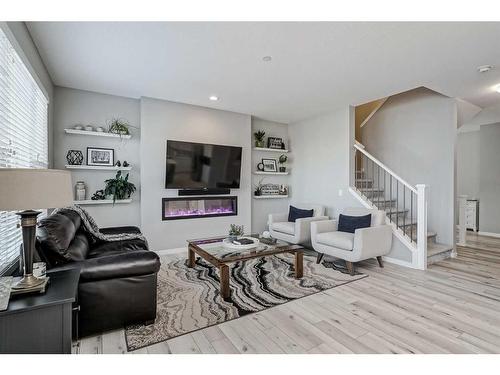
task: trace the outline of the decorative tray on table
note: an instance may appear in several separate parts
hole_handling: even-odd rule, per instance
[[[230,239],[228,238],[224,239],[222,243],[225,248],[232,249],[242,250],[254,248],[258,246],[260,242],[258,238],[243,236],[244,237],[239,237],[235,240]],[[238,244],[239,240],[243,240],[242,244]],[[247,241],[252,241],[252,243],[246,243],[244,242],[249,242]]]

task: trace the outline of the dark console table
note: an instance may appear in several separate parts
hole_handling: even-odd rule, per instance
[[[77,291],[80,271],[75,269],[47,273],[50,279],[46,292],[42,294],[32,294],[12,296],[7,310],[0,312],[0,353],[71,353],[73,311],[77,312]]]

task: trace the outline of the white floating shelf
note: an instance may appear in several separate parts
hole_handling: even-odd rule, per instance
[[[253,195],[254,199],[284,199],[290,197],[287,195],[265,195],[257,196]]]
[[[109,204],[113,204],[113,199],[107,199],[105,200],[78,200],[80,201],[75,200],[73,203],[77,205],[96,205]],[[124,199],[122,200],[116,200],[114,203],[117,204],[127,204],[132,202],[132,199]]]
[[[79,165],[65,165],[66,170],[67,169],[80,170],[99,170],[116,171],[120,170],[125,171],[129,171],[133,168],[131,167],[121,167],[113,166],[115,167],[99,166]]]
[[[89,131],[84,130],[68,129],[64,129],[66,134],[84,135],[95,136],[106,137],[117,138],[126,139],[130,139],[132,135],[123,135],[105,132]]]
[[[272,152],[284,153],[288,153],[290,151],[287,149],[278,149],[268,148],[254,147],[253,150],[255,151]]]
[[[288,172],[271,172],[257,171],[252,172],[257,175],[287,175],[290,173]]]

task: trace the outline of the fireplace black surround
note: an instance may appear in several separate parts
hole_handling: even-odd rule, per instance
[[[172,220],[228,216],[233,216],[237,215],[237,196],[225,196],[223,197],[192,197],[180,198],[176,197],[172,198],[162,198],[162,220]]]

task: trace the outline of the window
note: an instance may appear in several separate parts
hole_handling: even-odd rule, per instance
[[[48,168],[48,100],[28,70],[0,27],[0,168]],[[17,226],[20,218],[13,212],[0,211],[0,275],[8,269],[17,260],[22,237],[21,231]]]

